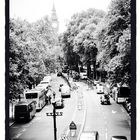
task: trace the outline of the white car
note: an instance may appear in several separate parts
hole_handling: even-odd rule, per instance
[[[103,85],[99,84],[96,85],[97,90],[97,94],[104,94],[104,89]]]
[[[63,85],[61,88],[61,95],[62,99],[64,97],[70,97],[71,95],[70,91],[71,93],[70,88],[68,85]]]
[[[80,77],[82,80],[86,80],[87,78],[87,73],[84,72],[83,74],[81,71],[80,76]]]
[[[81,133],[80,140],[98,140],[99,138],[98,132],[96,131],[85,131]]]
[[[52,78],[51,76],[45,76],[43,79],[43,81],[51,82]]]
[[[54,99],[56,100],[55,107],[56,108],[63,108],[64,106],[64,99],[63,101],[62,97]]]
[[[39,85],[36,86],[39,87],[45,87],[43,88],[48,89],[49,85],[50,87],[50,82],[46,81],[41,81]]]
[[[42,84],[38,84],[35,88],[36,89],[45,89],[46,91],[46,86]]]

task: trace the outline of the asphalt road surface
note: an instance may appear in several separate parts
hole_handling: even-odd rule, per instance
[[[111,98],[111,105],[101,105],[100,100],[100,95],[97,94],[96,89],[94,90],[88,89],[88,87],[84,84],[81,83],[79,84],[81,89],[84,93],[85,98],[86,102],[87,111],[86,116],[84,127],[84,130],[82,131],[89,131],[93,130],[94,131],[98,131],[99,135],[99,140],[110,140],[111,136],[116,135],[123,135],[125,136],[130,140],[130,137],[131,127],[129,123],[130,119],[127,113],[123,107],[121,106],[123,105],[116,104]]]
[[[85,101],[86,103],[86,113],[83,131],[98,131],[99,135],[99,140],[110,140],[111,136],[116,135],[122,135],[127,136],[128,140],[130,140],[130,133],[131,127],[129,123],[129,117],[127,113],[121,105],[117,104],[111,98],[111,105],[101,105],[100,102],[100,97],[101,96],[96,93],[96,89],[89,89],[87,85],[81,82],[76,82],[79,87],[78,90],[79,92],[83,92]],[[52,105],[47,105],[39,112],[37,112],[35,117],[28,123],[20,123],[18,124],[16,123],[10,127],[10,136],[11,140],[53,140],[54,138],[53,120],[52,116],[47,116],[46,113],[52,112],[53,108]],[[57,140],[63,133],[63,132],[67,130],[71,121],[75,117],[75,110],[77,106],[77,101],[78,101],[77,97],[76,92],[72,92],[71,97],[72,98],[66,98],[64,101],[65,107],[62,109],[57,109],[56,112],[63,112],[63,116],[57,116],[56,124],[57,126]],[[59,84],[63,82],[66,83],[59,77],[55,77],[54,75],[52,83],[52,87],[54,88],[56,93],[59,94],[58,90]]]

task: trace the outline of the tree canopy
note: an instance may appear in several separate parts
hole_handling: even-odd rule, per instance
[[[58,45],[58,41],[57,36],[52,27],[51,26],[50,22],[46,16],[45,18],[40,20],[35,23],[28,23],[27,21],[19,19],[10,19],[10,37],[9,58],[9,70],[10,92],[10,98],[14,98],[16,97],[23,92],[26,87],[31,88],[33,85],[38,84],[47,73],[54,72],[57,67],[59,67],[59,59],[64,56],[63,55],[62,51]]]

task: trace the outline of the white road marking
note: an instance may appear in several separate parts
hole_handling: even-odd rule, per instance
[[[123,108],[121,106],[121,111],[124,112],[125,112]]]
[[[25,127],[21,132],[22,132],[26,131]]]
[[[26,128],[30,126],[30,124],[26,125],[24,127]]]
[[[112,112],[114,115],[117,111],[112,110]]]
[[[16,135],[16,138],[18,138],[23,134],[21,133],[20,133]]]
[[[106,131],[105,136],[106,140],[107,140],[107,133]]]
[[[11,127],[15,129],[19,127],[16,126]]]
[[[37,117],[36,120],[41,120],[41,117]]]

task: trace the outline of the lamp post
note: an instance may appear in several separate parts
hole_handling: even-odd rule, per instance
[[[63,112],[56,112],[56,108],[55,108],[57,100],[53,99],[52,103],[53,107],[53,113],[46,113],[47,116],[53,116],[54,128],[54,140],[57,140],[57,134],[56,121],[56,116],[62,116]]]
[[[54,140],[57,140],[57,134],[56,121],[56,111],[55,106],[56,102],[54,102],[52,103],[53,107],[53,115],[54,127]]]

